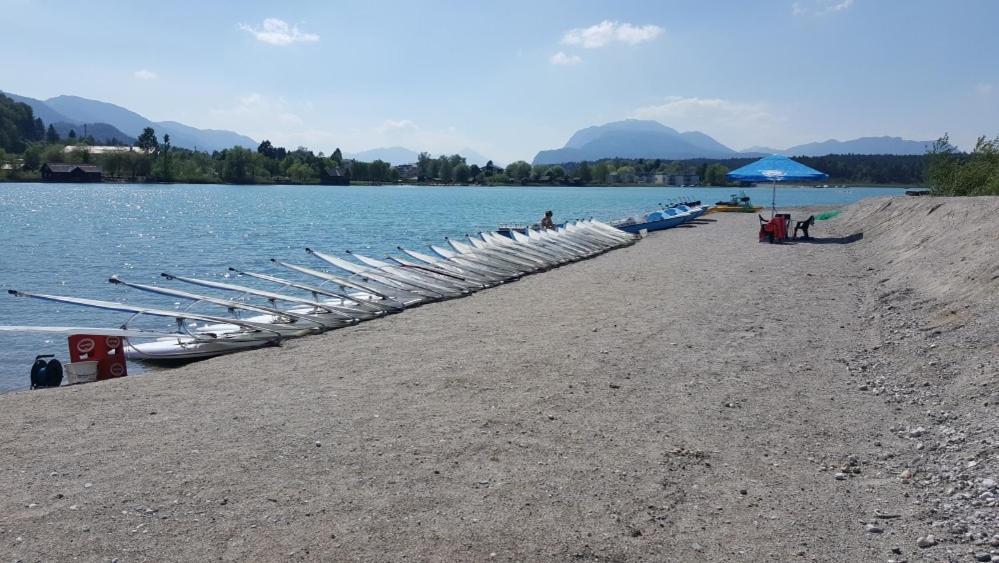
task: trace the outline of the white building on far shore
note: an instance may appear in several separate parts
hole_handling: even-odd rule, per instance
[[[129,146],[99,146],[77,145],[68,145],[64,148],[64,152],[68,154],[76,150],[84,150],[92,154],[105,154],[119,152],[144,152],[137,147]]]

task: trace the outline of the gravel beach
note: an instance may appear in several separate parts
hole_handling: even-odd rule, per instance
[[[472,295],[270,348],[99,384],[0,395],[0,554],[3,560],[170,561],[233,560],[516,561],[999,561],[999,313],[999,198],[895,198],[863,201],[813,228],[814,241],[782,245],[758,244],[756,215],[710,214],[694,225],[658,232],[627,248]]]

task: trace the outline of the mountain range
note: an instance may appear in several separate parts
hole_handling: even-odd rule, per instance
[[[35,116],[41,118],[46,125],[52,124],[64,138],[72,128],[81,137],[84,129],[99,142],[107,142],[114,138],[123,143],[132,144],[145,127],[152,127],[160,138],[169,133],[173,146],[209,151],[226,149],[237,145],[255,149],[259,144],[250,137],[226,130],[199,129],[174,121],[155,122],[135,112],[110,103],[74,96],[63,95],[43,100],[36,99],[4,92],[8,97],[31,106]]]
[[[381,160],[394,165],[415,163],[418,159],[419,152],[400,146],[395,146],[391,147],[385,147],[375,148],[355,153],[344,153],[344,157],[368,162],[376,160]],[[479,166],[483,166],[490,160],[473,149],[467,147],[456,152],[463,157],[469,165],[475,164]]]
[[[615,158],[657,158],[675,160],[703,158],[718,159],[761,156],[778,153],[794,156],[821,156],[829,154],[882,154],[911,155],[924,154],[933,141],[916,141],[893,137],[864,137],[847,141],[829,140],[798,145],[781,150],[767,147],[754,147],[741,151],[733,150],[704,133],[696,131],[680,132],[656,121],[629,119],[581,129],[574,133],[562,148],[540,151],[534,158],[534,164],[554,164]],[[89,133],[100,143],[113,140],[132,145],[145,127],[152,127],[160,138],[168,133],[174,146],[207,151],[220,150],[238,146],[255,149],[259,143],[250,137],[228,130],[199,129],[174,121],[155,122],[135,112],[111,103],[74,96],[62,95],[43,100],[2,92],[15,101],[27,104],[46,125],[51,124],[64,139],[72,129],[79,137]],[[394,146],[371,149],[355,153],[345,153],[346,157],[365,161],[382,160],[395,165],[417,162],[418,152],[404,147]],[[470,147],[457,151],[470,164],[485,165],[488,159]]]
[[[881,136],[879,137],[863,137],[846,141],[831,139],[824,141],[796,145],[783,150],[773,150],[762,147],[755,147],[767,154],[779,153],[798,156],[822,156],[830,154],[868,154],[917,155],[925,154],[933,145],[933,141],[921,141],[907,140],[899,137]],[[755,149],[747,149],[747,153]]]
[[[657,158],[675,160],[702,158],[716,159],[763,156],[778,153],[796,156],[821,156],[829,154],[923,154],[933,142],[904,140],[898,137],[868,137],[845,141],[831,140],[794,146],[783,150],[772,149],[767,147],[755,147],[742,151],[736,151],[722,144],[706,134],[696,131],[680,132],[656,121],[630,119],[582,129],[573,134],[562,148],[540,151],[534,158],[534,164],[557,164],[569,162],[592,161],[608,158]]]

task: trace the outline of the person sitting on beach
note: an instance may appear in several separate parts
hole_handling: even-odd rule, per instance
[[[548,210],[543,217],[540,222],[540,226],[542,230],[555,230],[555,226],[552,218],[554,213],[550,210]]]

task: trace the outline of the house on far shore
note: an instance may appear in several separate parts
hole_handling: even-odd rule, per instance
[[[696,174],[680,174],[658,173],[654,176],[654,184],[673,186],[695,186],[699,184],[699,176]]]
[[[68,145],[64,147],[64,153],[69,154],[78,150],[87,152],[94,155],[125,152],[149,152],[132,146],[114,146]]]
[[[102,172],[99,166],[84,164],[46,163],[41,167],[41,173],[43,181],[52,182],[69,182],[73,183],[102,182]]]
[[[403,164],[395,166],[399,179],[405,181],[417,181],[419,172],[417,164]]]
[[[340,185],[345,186],[350,184],[350,174],[349,170],[336,166],[322,169],[320,176],[320,184],[325,185]]]

